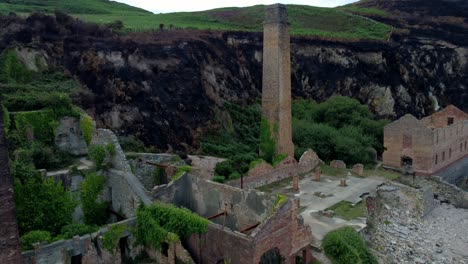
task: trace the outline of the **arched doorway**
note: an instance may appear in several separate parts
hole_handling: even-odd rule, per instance
[[[264,253],[261,257],[259,264],[280,264],[284,263],[284,259],[280,252],[278,248],[273,248]]]
[[[401,156],[401,168],[403,173],[406,174],[413,174],[413,160],[412,158],[407,156],[403,156],[402,158]]]

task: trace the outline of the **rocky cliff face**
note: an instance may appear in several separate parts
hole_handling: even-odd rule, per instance
[[[172,148],[193,150],[199,146],[200,135],[205,131],[216,126],[226,118],[223,112],[223,101],[235,101],[241,103],[251,103],[260,99],[262,72],[262,35],[254,33],[231,33],[176,31],[118,36],[105,29],[80,23],[68,18],[58,18],[36,15],[25,20],[13,16],[1,18],[0,51],[14,44],[42,54],[49,65],[64,67],[83,84],[84,89],[74,96],[75,102],[92,114],[99,126],[110,128],[120,134],[134,134],[146,142],[162,149]],[[432,38],[405,37],[397,41],[381,42],[338,42],[309,39],[292,39],[292,85],[294,98],[309,98],[322,101],[335,94],[350,96],[368,104],[378,116],[395,118],[409,112],[419,117],[427,115],[447,104],[453,104],[468,111],[468,47]]]

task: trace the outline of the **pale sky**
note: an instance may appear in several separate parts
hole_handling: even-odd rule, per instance
[[[201,11],[215,8],[226,7],[240,7],[251,6],[261,4],[267,5],[276,3],[308,5],[326,7],[332,7],[344,5],[349,3],[356,2],[356,0],[113,0],[145,9],[157,13],[179,12],[184,11]]]

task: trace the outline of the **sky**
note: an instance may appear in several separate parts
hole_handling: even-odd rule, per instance
[[[357,1],[355,0],[113,0],[115,1],[124,3],[145,9],[155,13],[181,12],[182,11],[200,11],[223,7],[238,7],[251,6],[259,4],[263,4],[265,5],[277,3],[290,4],[295,4],[328,7],[333,7],[343,5]]]

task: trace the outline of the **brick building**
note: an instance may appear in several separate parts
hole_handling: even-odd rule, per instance
[[[384,141],[383,166],[387,168],[396,169],[408,172],[414,172],[419,175],[429,175],[435,173],[464,158],[468,157],[468,114],[451,105],[432,115],[419,120],[413,116],[408,114],[388,125],[384,129]]]

